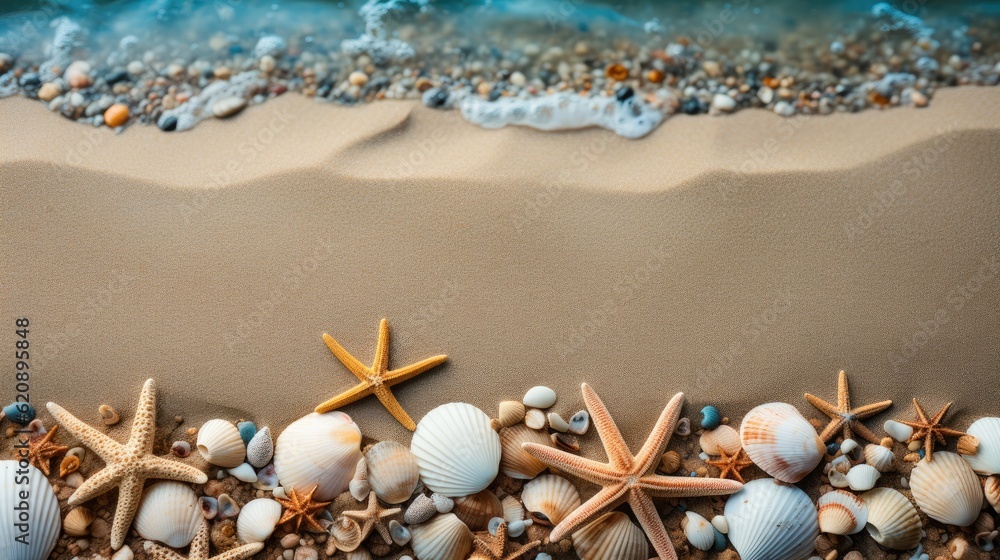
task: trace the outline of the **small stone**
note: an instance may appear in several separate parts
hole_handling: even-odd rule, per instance
[[[271,73],[276,69],[277,63],[276,59],[270,55],[264,55],[259,60],[258,67],[261,72],[267,73]]]
[[[312,547],[306,546],[297,548],[292,560],[318,560],[318,553],[316,549]]]
[[[361,87],[365,86],[368,82],[369,78],[367,74],[363,72],[359,71],[354,71],[348,76],[348,80],[350,84],[356,86]]]
[[[527,79],[525,75],[519,71],[515,71],[510,75],[509,80],[510,83],[515,86],[523,86],[527,83]]]
[[[75,472],[68,475],[65,480],[67,487],[74,488],[79,488],[83,484],[84,480],[82,474],[78,472]]]
[[[47,102],[62,94],[62,89],[56,82],[47,82],[40,87],[37,94],[39,99]]]
[[[275,57],[279,57],[284,54],[287,48],[287,44],[281,37],[274,35],[265,35],[259,39],[254,49],[254,53],[256,57],[262,57],[268,55]]]
[[[218,118],[226,118],[235,115],[244,109],[247,105],[247,100],[241,97],[233,96],[220,99],[212,104],[212,113]]]
[[[713,98],[711,108],[718,112],[732,112],[736,107],[736,100],[729,96],[724,94],[716,94]]]
[[[111,556],[111,560],[134,560],[134,554],[132,550],[128,545],[124,545],[123,547],[116,552]]]
[[[905,442],[912,436],[913,428],[899,422],[893,420],[889,420],[884,423],[883,428],[888,435],[899,442]]]
[[[132,76],[138,76],[142,74],[145,70],[145,65],[140,61],[130,61],[126,67],[126,71]]]
[[[527,391],[522,400],[523,404],[528,407],[538,408],[543,409],[551,407],[556,402],[557,396],[554,390],[544,386],[535,386]]]
[[[176,130],[178,122],[177,116],[170,115],[163,118],[157,123],[160,129],[167,132]]]
[[[281,547],[285,549],[289,549],[294,547],[298,545],[300,539],[298,535],[294,533],[289,533],[284,536],[280,539],[280,543]]]
[[[34,408],[31,404],[23,402],[15,402],[3,408],[2,411],[5,417],[18,424],[25,425],[35,419],[36,413]]]
[[[231,76],[231,70],[226,66],[218,66],[213,70],[214,78],[221,80],[228,80]]]
[[[454,507],[454,501],[448,497],[438,493],[432,493],[431,498],[438,513],[449,513]]]
[[[104,80],[110,85],[112,85],[128,80],[130,74],[125,70],[118,70],[116,71],[112,71],[105,75]]]
[[[118,103],[110,106],[103,114],[104,122],[110,127],[115,128],[123,125],[128,121],[129,115],[129,109],[127,105]]]
[[[9,70],[13,65],[14,60],[12,56],[6,53],[0,53],[0,74],[2,74]]]
[[[91,65],[84,61],[73,61],[66,69],[63,76],[70,87],[76,89],[89,87],[94,82],[90,75],[91,69]]]
[[[928,100],[927,96],[920,92],[915,90],[911,94],[911,99],[915,107],[926,107],[928,104]]]
[[[564,433],[568,431],[570,426],[569,423],[565,420],[557,413],[552,412],[547,415],[548,421],[549,426],[555,431]]]

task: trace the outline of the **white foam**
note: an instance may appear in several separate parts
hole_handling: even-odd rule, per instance
[[[254,55],[258,58],[268,55],[276,57],[281,56],[287,49],[287,45],[285,41],[282,37],[275,35],[265,35],[258,40],[254,50]]]
[[[880,27],[882,31],[889,31],[902,30],[916,37],[930,37],[933,33],[933,28],[927,27],[921,18],[914,15],[907,14],[885,2],[876,3],[872,8],[872,15],[878,19]]]
[[[19,90],[19,86],[13,71],[0,75],[0,98],[8,97],[16,94]]]
[[[415,51],[408,43],[391,37],[389,33],[385,28],[384,21],[389,15],[409,9],[425,10],[430,0],[368,0],[359,10],[359,14],[365,22],[365,32],[355,39],[342,40],[341,46],[343,51],[350,56],[357,56],[361,54],[366,54],[379,61],[405,60],[415,56]]]
[[[83,30],[80,25],[66,17],[61,17],[52,21],[51,25],[55,27],[55,31],[53,41],[47,52],[49,59],[42,63],[39,68],[39,73],[42,81],[47,82],[56,79],[59,75],[53,70],[58,69],[60,74],[71,63],[71,54]]]
[[[177,118],[176,130],[180,131],[190,129],[206,118],[213,118],[212,106],[216,101],[228,97],[241,97],[249,100],[253,90],[265,87],[266,83],[256,71],[247,71],[236,75],[227,81],[222,80],[211,83],[198,94],[174,109],[165,111],[157,122],[162,123],[165,119],[172,116]]]

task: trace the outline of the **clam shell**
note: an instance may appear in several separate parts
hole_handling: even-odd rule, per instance
[[[502,427],[512,426],[520,422],[524,418],[525,412],[525,407],[520,401],[502,401],[499,406],[499,412],[498,421]]]
[[[581,560],[647,560],[649,556],[648,544],[643,530],[637,526],[623,513],[613,511],[604,514],[572,535],[573,546]]]
[[[407,447],[395,441],[383,441],[376,444],[365,453],[365,458],[367,466],[367,482],[378,498],[390,504],[397,504],[405,502],[411,496],[419,481],[419,469],[415,458]]]
[[[570,513],[582,504],[579,492],[571,482],[561,476],[553,475],[543,475],[527,483],[523,488],[521,497],[530,517],[538,523],[544,525],[557,525]]]
[[[207,422],[199,429],[197,437],[197,448],[206,461],[214,465],[228,468],[235,467],[243,463],[246,455],[246,448],[238,428],[230,422],[220,419],[214,419]]]
[[[485,489],[494,479],[498,473],[501,454],[500,438],[492,428],[489,417],[476,407],[463,403],[448,403],[433,409],[418,423],[411,442],[411,450],[417,461],[421,478],[426,487],[445,496],[453,497],[470,495]]]
[[[260,498],[248,502],[241,510],[237,519],[237,534],[243,542],[248,543],[265,542],[272,534],[281,516],[282,508],[280,503],[272,499]]]
[[[453,513],[445,513],[436,516],[426,523],[410,527],[411,537],[410,543],[417,560],[464,560],[472,550],[473,542],[472,533],[464,523]]]
[[[545,414],[541,409],[527,409],[524,420],[524,424],[531,429],[541,430],[545,428],[547,424],[547,419]]]
[[[521,444],[528,442],[553,447],[551,439],[546,432],[529,428],[528,426],[521,424],[513,426],[501,429],[499,434],[502,450],[500,467],[505,475],[518,479],[529,479],[533,478],[546,469],[547,465],[524,450]]]
[[[721,455],[720,450],[724,450],[727,455],[732,456],[739,452],[741,448],[741,441],[740,434],[735,429],[728,425],[719,425],[717,428],[703,432],[700,438],[700,446],[703,451],[710,455]]]
[[[997,513],[1000,513],[1000,476],[992,475],[985,479],[984,486],[985,497],[987,501]]]
[[[852,467],[846,475],[846,479],[851,489],[855,491],[866,491],[875,487],[875,485],[881,474],[875,467],[867,464],[859,464]]]
[[[899,550],[907,550],[915,548],[919,544],[921,537],[921,521],[917,511],[906,497],[898,491],[888,488],[877,488],[860,495],[868,510],[868,519],[866,530],[876,542],[888,548]]]
[[[867,507],[862,499],[855,494],[841,490],[836,490],[822,495],[817,502],[819,528],[821,532],[838,535],[848,535],[855,534],[864,529],[868,519]]]
[[[188,545],[196,535],[203,520],[202,508],[194,491],[186,484],[173,481],[161,481],[148,486],[143,493],[132,525],[140,536],[148,540],[157,541],[173,548],[180,548]]]
[[[58,500],[47,479],[41,471],[29,464],[23,470],[17,461],[3,459],[0,463],[0,552],[5,560],[47,560],[58,541],[62,525]],[[16,525],[23,522],[14,507],[19,507],[26,501],[30,517],[27,527]],[[28,545],[17,544],[16,538],[28,532]],[[26,500],[21,499],[22,492],[27,492]]]
[[[872,466],[881,472],[887,472],[892,469],[895,458],[895,456],[891,449],[878,444],[868,444],[864,449],[864,455],[866,463]]]
[[[481,531],[486,529],[491,518],[502,516],[503,509],[500,501],[490,490],[484,490],[475,494],[454,499],[454,505],[451,511],[473,531]]]
[[[781,483],[773,479],[759,479],[746,483],[742,490],[730,496],[723,511],[729,527],[728,537],[740,555],[741,560],[802,560],[813,550],[815,538],[819,535],[818,512],[807,494],[795,486]]]
[[[88,535],[90,526],[95,517],[92,511],[85,507],[76,507],[67,514],[63,521],[63,529],[66,534],[70,536],[80,537]]]
[[[305,493],[311,487],[316,487],[314,499],[327,502],[346,490],[362,455],[360,449],[361,431],[348,415],[337,411],[321,414],[311,413],[290,424],[279,436],[275,447],[274,466],[279,480],[284,488],[292,488]]]
[[[714,547],[715,541],[715,530],[712,524],[702,516],[690,510],[685,512],[686,517],[683,522],[685,535],[689,543],[698,550],[707,551]]]
[[[932,461],[922,460],[911,470],[910,487],[918,507],[930,517],[943,523],[963,527],[970,525],[976,520],[982,505],[983,491],[978,478],[970,465],[958,455],[950,452],[939,451],[933,454]]]
[[[977,438],[979,443],[977,452],[973,455],[962,455],[972,467],[975,472],[984,475],[1000,474],[1000,418],[988,417],[977,420],[967,429],[966,433]]]
[[[812,471],[820,462],[826,451],[826,446],[806,419],[791,405],[783,403],[770,403],[755,407],[744,418],[740,430],[740,434],[743,447],[752,461],[773,477],[784,482],[794,483],[799,481]]]
[[[268,426],[266,426],[256,433],[247,445],[247,462],[255,468],[261,468],[267,465],[273,457],[274,445],[271,433]]]

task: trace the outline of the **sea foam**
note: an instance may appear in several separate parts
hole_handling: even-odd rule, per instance
[[[240,97],[248,100],[254,90],[265,87],[266,83],[256,71],[247,71],[234,76],[228,81],[221,80],[213,82],[198,94],[174,109],[165,111],[157,122],[161,124],[170,117],[177,117],[176,131],[180,131],[190,129],[206,118],[213,117],[212,106],[216,101],[229,97]]]

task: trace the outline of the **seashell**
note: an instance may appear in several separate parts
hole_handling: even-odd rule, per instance
[[[426,522],[438,512],[434,502],[431,498],[423,494],[419,494],[413,501],[406,510],[404,514],[404,522],[410,525],[414,525]]]
[[[1000,478],[996,475],[991,475],[985,479],[984,486],[985,497],[987,501],[997,513],[1000,513]]]
[[[958,453],[962,455],[974,456],[978,453],[979,441],[977,437],[967,434],[959,437],[956,448]]]
[[[859,446],[858,442],[852,439],[845,439],[840,445],[840,451],[845,455],[849,454]]]
[[[124,545],[122,548],[117,551],[111,556],[111,560],[134,560],[134,553],[128,545]]]
[[[525,484],[522,490],[521,498],[530,518],[542,525],[558,525],[568,514],[581,505],[581,500],[579,492],[571,482],[561,476],[553,475],[543,475]]]
[[[174,455],[181,458],[185,458],[190,455],[191,451],[191,447],[189,443],[185,441],[176,441],[171,445],[171,450]]]
[[[219,507],[218,501],[215,497],[209,496],[199,497],[199,504],[204,518],[208,520],[212,520],[218,515]]]
[[[573,452],[578,452],[580,449],[579,440],[575,434],[555,432],[550,435],[550,439],[555,446],[562,449]]]
[[[252,484],[255,489],[268,491],[269,490],[274,490],[278,485],[278,478],[273,464],[270,464],[257,471],[257,480]]]
[[[643,530],[636,526],[623,512],[611,511],[601,516],[572,535],[573,546],[581,560],[647,560],[649,556],[648,544]]]
[[[660,463],[658,469],[667,474],[674,474],[679,470],[682,460],[680,454],[677,452],[672,450],[664,453],[661,457]]]
[[[749,457],[754,463],[776,479],[791,483],[798,482],[813,470],[822,459],[826,451],[825,445],[809,422],[791,405],[783,403],[770,403],[755,407],[744,418],[740,430],[741,442]]]
[[[447,497],[437,493],[432,493],[431,498],[438,513],[446,513],[451,512],[455,505],[455,501]]]
[[[702,516],[689,510],[685,512],[686,517],[682,522],[685,535],[689,543],[698,550],[707,551],[713,548],[715,544],[715,529],[709,521]]]
[[[411,539],[410,543],[417,560],[464,560],[472,550],[473,535],[465,524],[453,512],[438,515],[426,523],[411,527]]]
[[[518,479],[529,479],[533,478],[546,469],[547,465],[524,450],[522,444],[526,442],[535,443],[552,447],[552,442],[550,438],[545,432],[533,429],[525,425],[517,425],[500,429],[499,435],[502,451],[500,467],[505,475]]]
[[[827,474],[828,478],[829,476],[830,485],[836,488],[847,488],[851,485],[844,473],[840,471],[835,469],[831,469]]]
[[[58,500],[50,484],[42,472],[32,465],[20,466],[17,460],[0,460],[0,549],[5,560],[47,560],[58,542],[62,528],[62,521]],[[30,514],[29,528],[16,525],[22,522],[15,507],[22,507],[26,505]],[[29,531],[30,537],[27,545],[15,544],[15,537]]]
[[[512,538],[517,538],[524,533],[526,527],[532,524],[531,519],[523,520],[518,520],[507,522],[502,517],[495,517],[489,521],[487,530],[491,534],[495,536],[501,523],[507,523],[508,536]]]
[[[552,412],[547,415],[548,423],[551,428],[555,431],[564,433],[569,430],[569,423],[565,420],[557,413]]]
[[[887,420],[884,424],[883,428],[888,435],[898,442],[906,442],[911,438],[914,428],[893,420]]]
[[[240,513],[240,508],[236,501],[232,497],[224,493],[218,496],[219,512],[218,516],[220,520],[236,517]]]
[[[841,455],[833,459],[830,463],[831,468],[835,469],[845,475],[850,471],[853,466],[849,459],[845,456]]]
[[[472,495],[455,498],[452,512],[473,531],[479,531],[486,530],[490,519],[501,516],[503,512],[500,500],[489,490],[484,490]]]
[[[389,522],[388,527],[391,539],[397,546],[405,546],[411,539],[411,533],[407,528],[394,519]]]
[[[846,479],[851,489],[851,490],[863,492],[870,490],[874,487],[881,474],[877,469],[870,465],[864,464],[860,464],[851,468],[846,475]]]
[[[1000,418],[988,417],[974,421],[966,431],[968,435],[975,437],[979,442],[976,454],[963,454],[964,458],[972,467],[975,472],[985,475],[991,475],[1000,473]]]
[[[406,501],[413,493],[419,481],[419,471],[415,457],[405,445],[392,441],[384,441],[374,445],[365,454],[365,461],[367,465],[367,479],[371,489],[378,498],[389,504],[398,504]]]
[[[244,462],[246,452],[245,445],[236,426],[226,420],[216,419],[207,422],[198,430],[197,443],[197,448],[206,461],[214,465],[228,468],[237,466]]]
[[[739,432],[730,426],[726,425],[719,425],[717,428],[704,431],[700,438],[700,446],[703,451],[710,455],[721,455],[720,449],[730,456],[737,454],[741,448],[741,441]]]
[[[498,421],[502,427],[512,426],[520,422],[524,418],[525,412],[525,407],[521,402],[515,401],[502,401],[499,406],[499,412]]]
[[[711,522],[714,528],[722,534],[728,534],[729,530],[729,525],[724,515],[716,515],[712,518]]]
[[[872,466],[881,472],[887,472],[891,470],[895,459],[895,456],[892,450],[881,445],[875,444],[867,444],[864,449],[864,455],[866,463]]]
[[[476,407],[463,403],[449,403],[434,408],[418,423],[411,442],[411,450],[417,461],[421,479],[428,489],[450,497],[471,495],[484,489],[494,480],[498,472],[501,455],[500,438],[490,426],[490,418]]]
[[[347,414],[337,411],[321,414],[311,413],[290,424],[279,436],[275,446],[274,465],[278,478],[283,486],[305,492],[311,487],[315,487],[314,499],[321,501],[331,500],[347,489],[355,471],[358,460],[362,457],[360,448],[361,434],[360,430]]]
[[[868,514],[867,507],[862,499],[854,494],[841,490],[836,490],[822,495],[817,502],[819,528],[821,532],[838,535],[851,535],[859,532],[867,525]]]
[[[728,538],[740,555],[741,560],[799,560],[806,557],[813,550],[815,538],[819,535],[818,512],[807,494],[795,486],[781,483],[773,479],[758,479],[745,484],[742,490],[730,496],[723,511],[729,526]]]
[[[543,386],[535,386],[527,391],[522,400],[523,404],[527,407],[545,409],[554,405],[557,397],[555,391],[550,388]]]
[[[73,455],[67,455],[60,461],[59,472],[59,477],[64,478],[70,474],[77,471],[80,466],[80,457]]]
[[[590,416],[588,410],[580,410],[572,416],[569,421],[569,432],[578,435],[583,435],[588,431],[590,423]]]
[[[691,434],[690,419],[686,417],[682,417],[677,423],[675,427],[674,434],[680,436],[685,437]]]
[[[969,546],[967,539],[963,535],[959,535],[948,541],[948,548],[952,558],[955,559],[962,560],[966,558]]]
[[[255,468],[261,468],[268,464],[273,457],[274,445],[271,433],[269,427],[266,426],[255,434],[247,445],[247,462]]]
[[[716,407],[710,405],[702,408],[701,413],[702,416],[701,427],[706,430],[713,430],[717,428],[721,425],[722,417]]]
[[[272,499],[266,498],[259,498],[251,501],[244,505],[237,520],[237,533],[241,541],[248,543],[266,542],[275,529],[282,513],[282,508],[280,503]]]
[[[524,424],[531,429],[540,430],[545,428],[547,421],[546,415],[542,410],[536,409],[530,409],[525,412]]]
[[[256,472],[252,466],[248,463],[243,463],[236,467],[228,469],[228,473],[232,476],[243,482],[253,483],[257,481],[257,477]]]
[[[95,520],[95,516],[92,511],[84,507],[75,507],[68,513],[63,521],[63,529],[66,534],[70,536],[79,537],[88,536],[90,525]]]
[[[360,545],[363,540],[362,530],[358,522],[351,518],[340,516],[334,522],[329,529],[330,534],[334,540],[335,546],[338,550],[345,552],[350,552],[356,550]]]
[[[157,541],[173,548],[185,547],[191,542],[197,533],[204,518],[196,494],[188,485],[173,481],[161,481],[148,486],[143,493],[132,525],[140,536],[148,540]]]
[[[934,453],[932,462],[925,458],[911,470],[910,483],[913,497],[920,509],[930,517],[943,523],[963,527],[970,525],[975,521],[980,511],[983,499],[983,491],[978,478],[970,465],[958,455],[950,452],[939,451]]]
[[[359,548],[349,552],[345,552],[345,560],[372,560],[373,558],[372,553],[368,549],[359,547]]]
[[[514,496],[506,495],[501,501],[503,513],[502,517],[508,524],[514,521],[519,521],[523,519],[524,511],[520,502]]]
[[[888,548],[899,550],[907,550],[915,548],[921,539],[921,521],[917,511],[906,497],[898,491],[888,488],[877,488],[860,495],[868,510],[868,519],[866,530],[876,542]]]
[[[349,484],[349,491],[354,498],[359,501],[363,501],[367,499],[371,491],[371,487],[367,477],[367,461],[363,458],[358,461],[356,468],[355,474]]]
[[[120,421],[120,416],[114,408],[109,405],[104,404],[99,406],[98,410],[102,423],[107,426],[112,426],[116,424]]]
[[[236,426],[245,445],[249,445],[250,442],[257,433],[257,429],[255,425],[252,421],[240,421]]]

